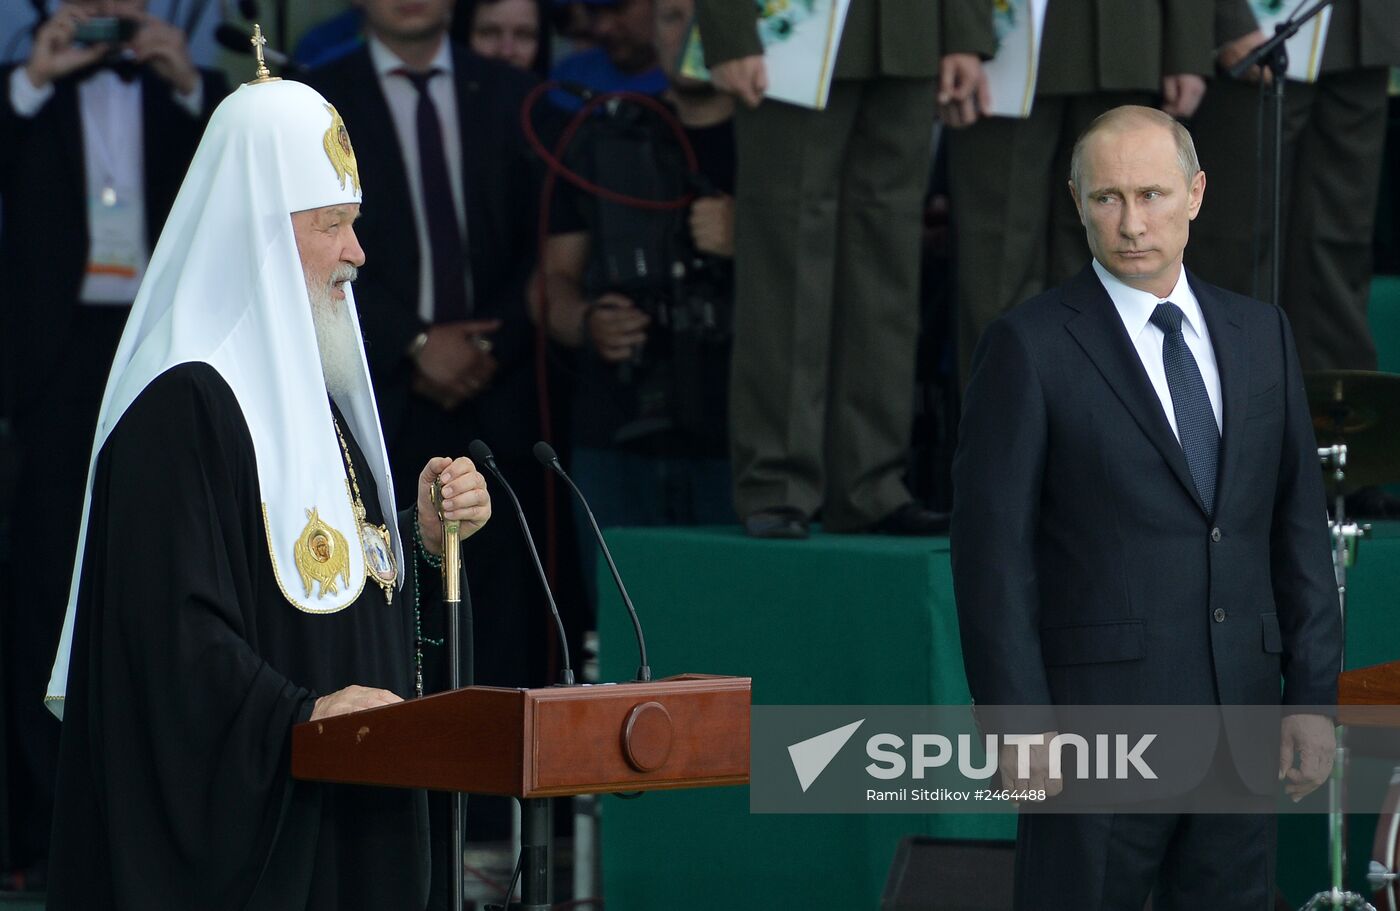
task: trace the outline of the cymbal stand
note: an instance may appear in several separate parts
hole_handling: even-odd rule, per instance
[[[1338,726],[1336,730],[1336,751],[1328,788],[1328,816],[1330,889],[1316,894],[1303,905],[1300,911],[1317,911],[1321,909],[1360,909],[1364,911],[1376,911],[1362,895],[1343,890],[1346,862],[1345,787],[1347,756],[1344,727]],[[1354,559],[1359,539],[1370,531],[1370,526],[1347,521],[1345,515],[1345,480],[1347,453],[1347,444],[1341,443],[1317,449],[1322,465],[1331,469],[1336,494],[1333,518],[1329,522],[1334,570],[1337,585],[1342,627],[1342,656],[1341,667],[1345,667],[1346,587],[1347,567]]]

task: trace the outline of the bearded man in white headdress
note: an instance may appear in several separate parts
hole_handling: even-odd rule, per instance
[[[360,177],[345,124],[319,94],[299,83],[262,79],[239,88],[215,110],[151,261],[111,369],[97,430],[69,607],[48,702],[63,719],[48,905],[50,909],[422,909],[429,885],[427,824],[423,792],[296,782],[289,774],[290,731],[296,723],[399,701],[414,694],[419,615],[438,595],[428,563],[442,552],[442,529],[428,494],[435,478],[443,481],[446,513],[468,536],[488,520],[491,507],[484,480],[468,459],[432,458],[420,474],[416,506],[397,510],[350,284],[365,258],[353,231],[361,200]]]

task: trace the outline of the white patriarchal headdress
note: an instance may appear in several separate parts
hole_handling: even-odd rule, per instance
[[[275,80],[244,84],[223,101],[213,114],[153,254],[114,359],[102,403],[88,475],[82,523],[63,631],[47,693],[47,702],[61,718],[97,453],[125,411],[152,380],[179,363],[204,362],[215,368],[235,393],[253,440],[272,567],[289,607],[313,613],[332,613],[352,604],[366,583],[365,562],[338,439],[334,431],[304,277],[289,215],[293,212],[361,201],[359,174],[344,123],[318,92],[298,82]],[[359,378],[339,405],[374,474],[398,565],[404,565],[385,447],[361,345]],[[331,546],[348,541],[348,585],[304,580],[296,560],[297,543],[308,527],[310,510],[339,535],[326,536]],[[345,304],[359,333],[353,295],[347,284]]]

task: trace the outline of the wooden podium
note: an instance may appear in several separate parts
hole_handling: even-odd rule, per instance
[[[1400,727],[1400,660],[1343,672],[1338,678],[1338,722],[1352,727],[1389,728]]]
[[[549,798],[590,793],[624,792],[746,784],[749,780],[750,678],[689,674],[648,682],[523,689],[469,687],[392,705],[296,725],[292,740],[292,772],[295,779],[454,791],[517,797],[522,806],[522,907],[530,911],[549,907]]]

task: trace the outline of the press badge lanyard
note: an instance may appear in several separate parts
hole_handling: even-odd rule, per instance
[[[144,139],[138,122],[133,140],[138,146],[130,150],[138,170],[135,174],[118,174],[115,145],[131,107],[129,100],[135,96],[139,112],[139,84],[129,87],[110,76],[103,76],[104,81],[83,97],[84,143],[91,152],[87,159],[97,173],[90,175],[87,188],[90,243],[83,298],[86,303],[129,303],[135,293],[130,284],[143,272],[146,258],[139,168],[143,155],[139,145]]]

